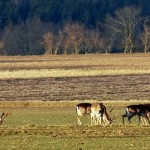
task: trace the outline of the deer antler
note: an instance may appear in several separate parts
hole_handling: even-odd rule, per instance
[[[112,118],[111,119],[112,121],[119,115],[117,114]]]

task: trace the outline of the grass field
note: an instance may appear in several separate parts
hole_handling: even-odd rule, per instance
[[[6,118],[3,126],[0,126],[0,150],[83,150],[149,150],[150,132],[150,126],[139,125],[136,117],[132,120],[133,124],[129,125],[127,121],[125,126],[122,125],[122,120],[121,116],[124,112],[124,107],[130,104],[145,103],[149,103],[150,95],[150,54],[114,54],[112,55],[78,55],[42,56],[28,56],[0,57],[0,112],[8,112],[12,114]],[[112,107],[114,110],[110,115],[112,118],[115,114],[119,114],[112,125],[90,127],[90,117],[88,116],[82,118],[83,126],[78,126],[75,111],[75,105],[80,102],[93,100],[102,100],[109,111]]]
[[[68,150],[72,149],[77,150],[81,149],[86,150],[92,149],[93,150],[103,149],[105,150],[112,149],[110,150],[123,149],[131,149],[136,150],[140,149],[147,150],[149,149],[150,131],[150,126],[140,125],[139,127],[137,117],[132,119],[133,125],[129,125],[127,121],[125,126],[122,125],[121,115],[124,113],[124,107],[129,104],[133,104],[138,102],[134,101],[127,102],[123,101],[115,102],[114,101],[110,102],[111,101],[104,102],[104,103],[109,111],[112,107],[114,110],[110,116],[112,117],[116,114],[118,114],[112,125],[102,126],[90,126],[90,116],[85,116],[82,118],[83,126],[78,126],[76,116],[75,109],[75,105],[79,103],[75,101],[73,102],[41,102],[1,102],[1,111],[12,113],[11,115],[6,118],[4,125],[0,127],[0,149],[6,150],[11,149],[36,150],[40,149],[45,150],[58,150],[56,149],[64,150]],[[142,102],[140,100],[138,103],[147,103],[147,101]]]

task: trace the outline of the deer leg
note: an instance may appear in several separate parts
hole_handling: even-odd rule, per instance
[[[143,124],[147,125],[147,122],[145,118],[143,117],[141,117],[141,122],[142,120]]]
[[[129,123],[131,124],[131,118],[132,118],[137,114],[133,113],[128,113],[128,115],[127,115]]]
[[[124,125],[124,118],[127,117],[128,118],[128,122],[131,124],[131,119],[133,116],[122,115],[122,121]]]
[[[97,125],[101,125],[102,123],[101,124],[102,120],[101,114],[98,114],[97,117]]]
[[[138,116],[139,124],[140,126],[141,122],[141,117],[143,116]]]
[[[94,121],[96,121],[95,124],[95,125],[99,125],[99,116],[98,113],[95,117],[96,120]]]
[[[95,115],[94,120],[94,125],[98,125],[99,120],[98,115]]]
[[[144,116],[140,116],[140,123],[147,125],[146,117]]]
[[[146,114],[145,118],[147,119],[148,123],[149,124],[150,124],[150,120],[148,116]]]
[[[148,124],[150,124],[150,120],[149,117],[147,116],[147,114],[144,115],[144,116],[141,116],[143,118],[141,119],[144,124],[147,125],[147,121],[148,121]],[[148,120],[146,121],[146,120]]]
[[[95,125],[98,125],[99,123],[99,118],[96,116],[95,120],[96,118],[95,122]]]
[[[101,115],[99,118],[99,125],[101,125]]]
[[[78,125],[82,125],[80,118],[80,116],[77,116]]]
[[[103,116],[100,116],[99,120],[99,124],[102,125],[103,121]]]
[[[94,119],[93,115],[91,115],[91,127],[93,125]]]
[[[124,115],[122,115],[122,122],[124,125],[124,118],[128,116]]]
[[[101,117],[100,115],[101,120],[101,124],[104,123],[105,125],[105,120],[104,113],[101,113]]]
[[[142,124],[146,124],[145,119],[142,115],[141,118],[140,116],[141,122]]]
[[[128,120],[131,125],[131,118],[134,116],[129,116],[128,119]]]
[[[130,115],[126,109],[124,116],[123,114],[122,117],[122,121],[123,125],[125,122],[124,121],[125,117],[128,117],[128,121],[129,119],[129,118]]]

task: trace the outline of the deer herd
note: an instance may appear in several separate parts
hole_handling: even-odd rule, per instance
[[[112,123],[113,121],[117,116],[117,113],[114,117],[110,117],[107,111],[106,107],[103,103],[95,102],[93,103],[81,103],[77,105],[76,104],[76,109],[78,125],[82,125],[81,118],[82,116],[86,115],[90,115],[91,119],[91,126],[96,125],[107,125]],[[137,116],[138,118],[138,123],[141,124],[141,122],[142,122],[147,125],[148,123],[150,126],[150,104],[139,104],[135,105],[130,105],[125,108],[125,112],[122,116],[122,122],[124,125],[124,119],[127,117],[130,124],[131,124],[131,118],[134,118],[132,117]],[[10,113],[5,113],[3,112],[0,116],[0,126],[3,125],[4,121],[4,119],[8,116],[12,114]],[[113,109],[112,109],[108,112],[111,113]]]
[[[93,103],[81,103],[77,105],[76,104],[76,109],[78,125],[82,125],[81,121],[81,117],[85,115],[90,115],[91,119],[91,126],[96,125],[100,125],[105,124],[103,125],[111,124],[116,117],[118,115],[116,114],[112,119],[109,115],[107,111],[106,107],[103,103],[95,102]],[[140,104],[136,105],[130,105],[125,108],[125,114],[122,115],[122,121],[124,125],[124,118],[127,117],[130,124],[131,124],[131,118],[134,118],[132,117],[137,116],[139,121],[139,124],[141,124],[141,120],[145,125],[150,124],[150,104]],[[111,112],[113,109],[109,112],[111,113]]]

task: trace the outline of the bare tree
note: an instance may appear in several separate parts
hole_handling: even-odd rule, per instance
[[[120,9],[119,9],[115,12],[115,16],[114,17],[110,16],[107,16],[106,23],[106,29],[108,34],[107,37],[111,37],[113,41],[112,43],[116,46],[116,44],[119,48],[123,48],[124,49],[124,53],[132,53],[134,46],[134,38],[135,30],[139,20],[139,16],[140,10],[137,8],[132,7],[128,6],[125,7]]]
[[[46,32],[48,33],[45,33],[43,37],[45,50],[45,54],[52,54],[52,47],[53,37],[54,37],[52,33],[50,32]]]
[[[53,54],[56,54],[54,55],[58,54],[58,50],[59,50],[62,44],[63,39],[64,35],[63,37],[63,32],[60,30],[59,32],[55,34],[53,44]]]
[[[68,46],[73,48],[75,52],[75,54],[79,54],[80,50],[80,47],[82,42],[84,29],[83,26],[80,25],[76,23],[72,24],[67,24],[64,29],[64,31],[66,35],[66,41],[67,39],[66,43]]]
[[[92,46],[91,38],[89,30],[85,30],[84,35],[84,36],[82,44],[82,50],[84,54],[87,54],[91,52]]]
[[[144,48],[144,52],[147,53],[150,49],[150,25],[146,24],[145,26],[144,24],[144,30],[141,36],[142,41]]]
[[[101,51],[103,43],[101,36],[100,38],[100,33],[98,29],[94,30],[91,32],[91,39],[93,42],[92,41],[93,45],[93,49],[94,48],[96,53],[103,52]]]
[[[63,52],[65,55],[69,53],[69,49],[71,49],[72,43],[72,42],[68,36],[68,35],[64,30],[63,32],[62,45]]]
[[[106,54],[111,52],[113,44],[113,42],[108,36],[107,38],[103,37],[101,39],[101,52],[105,52]]]

